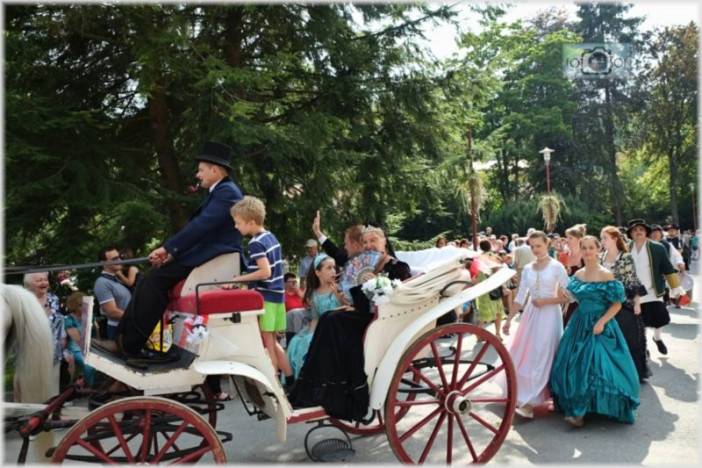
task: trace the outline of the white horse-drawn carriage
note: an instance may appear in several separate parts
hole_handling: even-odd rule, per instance
[[[120,462],[143,463],[207,461],[221,463],[227,461],[222,443],[233,436],[216,431],[217,410],[222,407],[203,383],[208,375],[230,375],[247,412],[261,419],[273,419],[279,441],[286,441],[287,424],[330,419],[322,407],[296,409],[291,406],[262,344],[257,319],[263,312],[263,301],[258,292],[238,289],[226,290],[217,287],[235,273],[232,269],[239,261],[232,254],[219,257],[193,271],[171,303],[169,317],[174,329],[174,345],[179,347],[179,361],[132,367],[118,355],[91,343],[89,329],[85,345],[86,363],[133,389],[131,395],[102,403],[81,419],[71,422],[70,429],[51,452],[52,462]],[[516,377],[507,350],[494,335],[472,324],[457,322],[437,327],[436,319],[508,281],[515,272],[504,268],[475,286],[466,281],[466,262],[476,253],[463,249],[447,250],[449,257],[429,265],[428,270],[405,281],[392,292],[388,302],[375,306],[375,316],[364,336],[365,370],[370,391],[370,407],[364,424],[333,420],[334,425],[353,434],[373,434],[385,431],[391,448],[401,462],[464,463],[488,461],[499,449],[510,427],[516,401]],[[33,418],[25,418],[24,435],[41,429],[50,414],[57,414],[61,404],[73,396],[61,395]],[[198,340],[189,339],[193,322],[207,331]]]

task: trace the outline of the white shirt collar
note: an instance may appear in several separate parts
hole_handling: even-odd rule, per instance
[[[220,179],[220,180],[216,182],[211,186],[210,186],[209,190],[209,194],[210,192],[211,194],[214,189],[223,179]]]

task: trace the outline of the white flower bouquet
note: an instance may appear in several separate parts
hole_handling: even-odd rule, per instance
[[[362,286],[362,290],[367,297],[376,305],[390,302],[390,296],[394,289],[398,287],[402,282],[399,280],[390,280],[387,276],[382,274],[364,282]]]

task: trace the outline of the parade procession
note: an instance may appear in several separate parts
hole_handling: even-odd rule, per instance
[[[677,8],[648,3],[359,3],[161,3],[49,4],[8,2],[4,7],[4,121],[1,297],[4,377],[2,458],[4,464],[352,464],[699,464],[699,191],[697,106],[699,6],[679,0]]]

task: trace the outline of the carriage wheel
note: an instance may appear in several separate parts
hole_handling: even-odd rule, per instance
[[[216,396],[209,385],[206,381],[199,385],[194,387],[192,391],[182,393],[163,395],[167,398],[186,405],[205,417],[213,428],[216,428],[217,422],[217,412],[224,407],[222,402],[217,401]]]
[[[385,408],[386,432],[391,446],[397,458],[404,463],[450,463],[454,462],[485,463],[491,459],[504,441],[510,428],[516,404],[516,374],[507,350],[495,336],[483,329],[474,325],[457,323],[438,327],[424,334],[411,345],[401,358],[390,385]],[[423,389],[413,401],[403,401],[402,381],[407,382],[408,376],[415,376],[421,381]],[[401,419],[396,417],[402,407],[408,409]]]
[[[216,432],[203,417],[193,410],[182,404],[168,399],[156,397],[132,397],[114,401],[104,405],[87,415],[72,427],[55,449],[52,459],[53,463],[77,461],[100,463],[192,463],[207,455],[206,461],[216,463],[226,463],[224,450]]]
[[[372,420],[366,424],[359,422],[350,422],[333,418],[330,418],[330,422],[335,426],[351,434],[363,436],[368,436],[382,433],[385,429],[385,423],[382,411],[375,411]],[[405,381],[406,386],[406,390],[401,393],[405,394],[400,398],[405,401],[411,401],[416,398],[416,394],[413,390],[420,387],[418,376],[412,376],[410,381]],[[410,409],[406,406],[401,406],[396,413],[396,420],[401,419]]]

